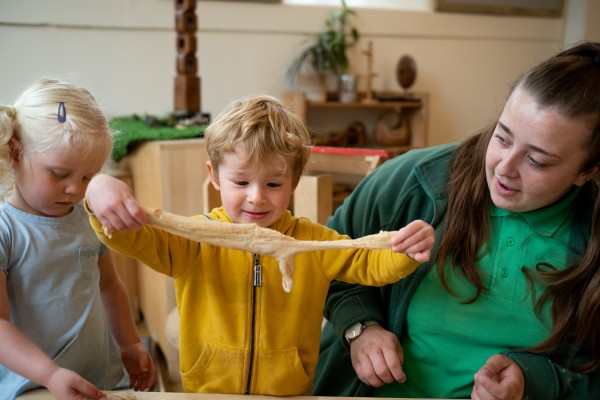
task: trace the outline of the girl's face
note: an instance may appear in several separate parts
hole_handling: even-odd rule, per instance
[[[268,227],[281,218],[287,209],[293,192],[291,171],[288,165],[284,172],[274,163],[266,160],[258,165],[245,165],[245,152],[239,151],[224,153],[217,172],[213,170],[211,163],[207,162],[208,169],[213,186],[220,191],[222,204],[225,210],[235,223],[255,223],[262,227]]]
[[[580,169],[587,155],[585,147],[586,139],[590,133],[589,123],[582,119],[569,119],[561,115],[555,107],[540,108],[534,98],[521,88],[516,88],[508,100],[488,145],[486,156],[486,175],[492,201],[497,207],[514,212],[522,212],[534,210],[550,205],[563,197],[573,185],[581,186],[595,175],[597,168],[583,173]]]
[[[43,153],[31,153],[12,160],[16,175],[16,182],[15,189],[8,198],[9,202],[18,209],[36,215],[51,217],[61,217],[70,213],[74,205],[83,199],[87,186],[92,177],[100,171],[104,163],[104,159],[94,154],[86,154],[76,147],[70,150],[60,150]]]

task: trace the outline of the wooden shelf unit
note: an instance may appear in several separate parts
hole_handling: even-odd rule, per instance
[[[368,141],[368,147],[381,148],[385,149],[393,156],[403,153],[413,148],[427,147],[428,112],[429,106],[429,96],[424,93],[413,93],[409,96],[415,98],[401,101],[380,101],[364,102],[360,101],[360,95],[358,102],[345,103],[334,101],[316,102],[307,100],[305,92],[287,91],[283,93],[283,101],[304,120],[312,133],[334,132],[343,129],[354,121],[362,121],[367,129]],[[407,146],[380,146],[376,144],[373,137],[375,128],[375,121],[378,115],[387,110],[392,110],[403,113],[408,122],[410,133],[410,140]]]
[[[312,154],[307,167],[307,173],[312,174],[316,173],[333,175],[330,185],[334,193],[325,198],[320,196],[324,190],[316,197],[322,202],[333,200],[332,211],[338,206],[359,181],[388,158],[396,156],[414,148],[421,148],[427,146],[427,137],[429,98],[426,93],[413,93],[404,101],[384,101],[372,100],[364,103],[364,94],[358,97],[358,102],[345,103],[337,101],[316,102],[307,100],[305,92],[288,91],[283,93],[283,101],[297,114],[302,118],[313,135],[326,134],[342,131],[355,121],[361,121],[366,128],[367,142],[366,148],[356,148],[344,149],[355,151],[316,153]],[[377,118],[389,110],[401,113],[410,131],[410,138],[407,145],[399,146],[382,146],[377,144],[374,137]],[[386,156],[366,153],[375,152],[385,149]],[[337,147],[327,144],[323,149]],[[320,220],[327,219],[321,214]],[[359,153],[365,151],[364,156]]]
[[[208,158],[203,138],[156,141],[148,141],[141,144],[129,155],[122,160],[122,167],[130,173],[135,196],[141,205],[160,208],[166,211],[181,215],[197,215],[205,212],[203,201],[204,183],[208,176],[205,164]],[[159,346],[165,359],[169,379],[173,382],[180,382],[179,367],[179,350],[170,344],[166,332],[166,320],[169,313],[176,308],[176,303],[173,279],[135,261],[137,265],[137,275],[140,310],[151,337]]]

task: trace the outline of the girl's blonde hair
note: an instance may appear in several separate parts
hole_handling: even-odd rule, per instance
[[[311,142],[310,135],[301,118],[291,111],[279,99],[269,96],[261,95],[241,99],[233,102],[227,106],[209,126],[205,132],[205,137],[208,154],[213,168],[217,172],[223,153],[234,151],[240,143],[246,150],[248,165],[255,165],[266,160],[273,161],[283,169],[291,168],[294,188],[299,181],[309,157]]]
[[[81,157],[92,156],[108,160],[112,147],[112,133],[102,111],[89,91],[83,87],[52,78],[44,78],[35,82],[22,93],[12,106],[0,106],[0,198],[4,198],[13,190],[15,179],[11,163],[16,151],[21,158],[29,154],[60,150],[64,151],[76,147],[82,151]],[[13,137],[18,139],[18,148],[11,147],[10,141]]]

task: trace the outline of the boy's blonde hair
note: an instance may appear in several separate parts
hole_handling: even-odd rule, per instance
[[[15,150],[20,158],[32,153],[40,153],[59,150],[64,151],[76,147],[82,151],[81,157],[96,157],[103,160],[109,159],[112,148],[113,135],[102,111],[89,91],[83,87],[55,79],[44,78],[35,82],[22,93],[12,106],[0,106],[0,199],[8,196],[14,187],[15,179],[11,164]],[[19,149],[10,149],[9,140],[14,137],[19,140]]]
[[[205,132],[205,137],[208,154],[214,171],[218,171],[219,164],[224,153],[234,151],[238,145],[243,145],[247,155],[246,164],[252,165],[269,160],[281,165],[282,169],[291,168],[293,183],[293,188],[297,185],[303,172],[309,156],[311,144],[310,135],[301,118],[285,106],[279,99],[265,95],[244,98],[233,102],[226,107],[209,126]]]

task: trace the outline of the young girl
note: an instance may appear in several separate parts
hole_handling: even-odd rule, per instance
[[[0,205],[0,392],[3,399],[13,399],[25,391],[42,386],[46,386],[57,399],[99,398],[103,395],[98,389],[113,389],[123,378],[123,364],[129,374],[131,388],[143,390],[153,385],[155,370],[149,353],[141,343],[130,311],[127,293],[112,264],[109,251],[98,240],[89,226],[81,202],[90,179],[100,171],[111,152],[112,136],[106,120],[91,94],[84,88],[53,79],[42,79],[30,86],[12,106],[0,106],[0,179],[3,201]]]
[[[184,390],[193,392],[277,395],[307,395],[310,391],[318,354],[324,301],[331,281],[335,279],[372,285],[380,285],[400,279],[411,273],[419,263],[427,260],[434,240],[434,230],[421,220],[409,223],[392,237],[393,251],[342,250],[301,253],[295,257],[294,286],[290,294],[283,291],[278,264],[274,258],[191,241],[148,226],[139,227],[147,219],[125,183],[105,175],[99,175],[90,182],[86,195],[86,205],[95,213],[90,219],[99,237],[117,251],[133,256],[150,267],[174,278],[180,321],[180,366]],[[220,223],[254,223],[300,240],[336,240],[348,237],[303,218],[294,218],[287,209],[292,194],[300,178],[309,155],[310,137],[302,121],[273,97],[255,96],[232,103],[207,129],[205,136],[209,157],[208,168],[213,184],[220,192],[223,206],[212,211],[207,217]],[[137,229],[137,232],[115,232],[110,240],[103,232],[102,225],[111,231]]]

